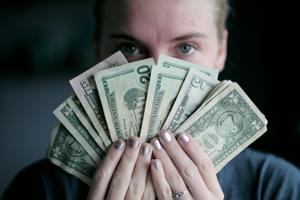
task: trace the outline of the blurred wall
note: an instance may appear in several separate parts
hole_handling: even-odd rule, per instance
[[[19,170],[40,159],[44,158],[49,142],[52,127],[57,122],[52,112],[60,103],[72,93],[68,80],[95,64],[91,42],[92,26],[93,22],[91,16],[92,2],[84,0],[68,1],[45,1],[27,1],[21,4],[5,3],[0,8],[0,112],[0,157],[1,161],[0,180],[0,196]],[[238,82],[258,107],[266,116],[269,122],[268,132],[251,146],[258,149],[276,154],[300,166],[299,156],[295,156],[295,149],[300,143],[300,134],[299,99],[296,94],[299,89],[292,62],[290,62],[290,53],[283,54],[282,49],[290,49],[277,36],[286,33],[281,29],[277,28],[282,19],[277,19],[277,10],[272,10],[257,1],[232,1],[233,10],[229,23],[230,30],[228,59],[225,70],[221,73],[220,80],[229,79]]]
[[[27,1],[23,3],[14,4],[10,2],[0,6],[0,120],[0,157],[1,161],[0,180],[0,196],[18,171],[36,161],[45,157],[50,140],[51,131],[57,121],[52,112],[63,100],[73,93],[68,81],[81,72],[92,66],[94,58],[91,42],[92,24],[92,2],[83,0],[71,1]]]

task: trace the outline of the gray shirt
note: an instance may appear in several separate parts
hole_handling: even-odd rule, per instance
[[[270,154],[259,152],[248,148],[242,152],[225,166],[218,174],[218,179],[225,195],[225,199],[236,200],[286,200],[300,200],[300,172],[298,168],[282,159]],[[46,159],[30,166],[19,173],[7,189],[3,196],[3,200],[10,199],[45,199],[49,200],[58,199],[73,200],[86,199],[88,189],[88,185],[54,165]]]

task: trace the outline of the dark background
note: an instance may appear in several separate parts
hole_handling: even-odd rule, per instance
[[[93,29],[92,12],[92,0],[65,0],[55,1],[45,0],[41,1],[29,0],[22,3],[11,1],[2,1],[0,8],[0,149],[1,168],[0,173],[0,196],[17,172],[26,166],[44,157],[48,146],[52,128],[57,122],[52,112],[60,103],[72,93],[68,80],[96,64],[91,43],[91,36]],[[230,79],[239,83],[244,90],[268,119],[268,132],[250,146],[254,148],[276,154],[288,160],[300,167],[300,159],[298,155],[300,143],[300,132],[299,85],[297,76],[298,60],[295,29],[297,23],[292,23],[296,12],[290,11],[293,6],[273,1],[266,1],[262,2],[257,0],[235,0],[231,2],[232,10],[228,25],[230,30],[228,59],[225,70],[220,74],[220,79]]]

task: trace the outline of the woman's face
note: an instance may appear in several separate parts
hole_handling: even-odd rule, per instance
[[[222,70],[226,59],[227,37],[227,32],[224,31],[222,40],[219,39],[217,29],[215,23],[215,16],[212,10],[211,0],[109,0],[103,13],[103,23],[101,27],[100,34],[101,34],[99,47],[100,59],[107,57],[116,51],[121,50],[129,61],[133,61],[142,59],[152,57],[157,61],[159,54],[163,54],[189,61],[209,67],[214,67]]]

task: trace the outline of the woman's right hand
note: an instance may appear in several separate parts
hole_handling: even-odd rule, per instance
[[[147,143],[141,144],[140,138],[134,137],[130,137],[127,142],[127,144],[121,140],[116,141],[109,149],[104,159],[98,168],[89,191],[88,199],[93,200],[111,199],[115,200],[120,199],[141,199],[145,198],[150,199],[155,199],[154,190],[151,181],[147,175],[149,167],[152,151],[151,145]]]

